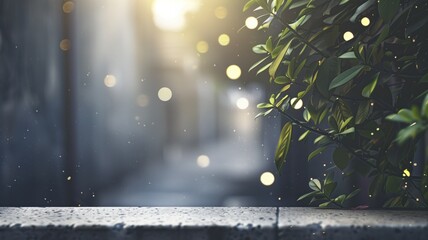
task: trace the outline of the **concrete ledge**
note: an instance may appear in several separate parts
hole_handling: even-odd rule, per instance
[[[162,208],[129,207],[107,208],[103,207],[89,208],[0,208],[0,239],[170,239],[285,239],[290,240],[297,239],[301,240],[308,239],[399,239],[428,239],[428,211],[406,211],[336,210],[305,208],[200,208]]]

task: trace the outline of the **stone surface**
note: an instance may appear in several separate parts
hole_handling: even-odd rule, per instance
[[[276,239],[276,208],[217,208],[213,207],[201,208],[189,208],[185,207],[175,208],[146,208],[142,207],[114,208],[99,207],[91,208],[0,208],[0,239]]]
[[[86,208],[53,208],[0,208],[0,239],[106,239],[213,239],[217,240],[226,239],[285,239],[289,240],[322,239],[334,240],[339,239],[351,240],[356,239],[402,239],[428,239],[428,211],[394,211],[372,210],[339,210],[308,208],[223,208],[210,207],[204,208],[136,207],[108,208],[104,207]]]
[[[428,211],[368,210],[339,210],[327,209],[305,208],[280,208],[278,221],[279,239],[330,239],[328,240],[343,239],[349,240],[358,239],[386,239],[390,240],[394,239],[398,239],[402,240],[407,239],[415,240],[420,239],[428,239]]]

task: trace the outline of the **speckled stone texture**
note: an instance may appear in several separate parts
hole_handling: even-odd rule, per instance
[[[334,210],[310,208],[217,208],[213,207],[201,208],[188,208],[184,207],[176,208],[165,207],[155,208],[136,207],[110,208],[103,207],[87,208],[0,208],[0,239],[31,239],[35,240],[66,239],[156,239],[211,239],[215,240],[228,239],[281,239],[292,240],[325,239],[331,240],[342,239],[350,240],[357,239],[386,239],[391,240],[395,239],[406,240],[428,239],[428,211],[397,211],[365,210]]]
[[[175,208],[134,207],[116,208],[97,207],[91,208],[53,208],[0,208],[0,239],[41,239],[45,240],[58,239],[151,239],[157,240],[168,239],[248,239],[276,239],[277,234],[276,221],[277,208],[217,208],[213,207],[201,208],[189,208],[185,207]]]
[[[308,239],[315,240],[319,239],[338,240],[381,240],[385,239],[390,240],[398,239],[403,240],[428,240],[428,211],[411,211],[369,210],[340,210],[307,208],[280,208],[278,221],[279,239],[283,240],[298,239]]]

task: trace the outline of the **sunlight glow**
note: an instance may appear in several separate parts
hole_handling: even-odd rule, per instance
[[[270,172],[265,172],[261,174],[260,179],[261,183],[266,186],[269,186],[273,184],[275,180],[275,176]]]
[[[369,26],[370,24],[370,19],[366,17],[363,17],[361,20],[361,24],[364,26]]]
[[[354,37],[353,33],[349,31],[348,31],[343,34],[343,38],[345,41],[349,41],[353,39]]]
[[[221,46],[227,46],[230,42],[230,37],[226,34],[222,34],[218,37],[218,41]]]
[[[202,168],[205,168],[209,166],[210,162],[210,160],[208,156],[204,155],[200,155],[199,157],[198,155],[197,161],[197,165]]]
[[[247,98],[243,97],[239,98],[236,102],[236,105],[239,109],[244,110],[248,108],[249,104],[249,102]]]
[[[183,30],[186,24],[186,13],[197,11],[199,7],[199,0],[155,0],[152,6],[152,10],[155,24],[160,29],[168,31],[173,31],[177,32]]]
[[[165,102],[170,100],[172,97],[172,93],[171,89],[166,87],[162,87],[158,92],[158,96],[161,101],[165,101]]]
[[[245,21],[245,24],[248,29],[254,29],[258,26],[258,22],[257,18],[250,16],[252,17],[248,17]]]
[[[196,45],[196,50],[200,53],[204,53],[208,52],[209,46],[207,42],[205,41],[199,41]]]
[[[230,79],[234,80],[238,79],[241,75],[241,70],[239,66],[235,65],[231,65],[227,67],[226,74]]]
[[[104,79],[104,82],[105,86],[109,87],[110,88],[114,87],[115,86],[117,81],[115,76],[113,75],[108,74]]]
[[[303,107],[303,102],[300,98],[296,103],[294,102],[298,99],[296,98],[292,98],[290,101],[292,107],[297,110]]]

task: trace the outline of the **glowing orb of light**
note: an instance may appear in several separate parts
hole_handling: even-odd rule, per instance
[[[260,181],[263,185],[268,186],[272,185],[273,184],[275,180],[275,176],[270,172],[265,172],[263,173],[262,173],[260,177]]]

